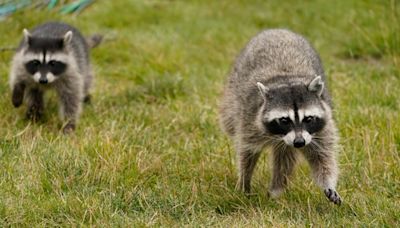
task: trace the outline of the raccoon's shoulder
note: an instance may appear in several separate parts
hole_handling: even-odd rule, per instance
[[[250,40],[245,46],[240,53],[236,59],[236,69],[239,71],[249,71],[260,68],[264,68],[273,65],[277,62],[281,62],[282,58],[290,52],[293,52],[294,49],[302,48],[302,47],[307,45],[307,41],[302,37],[295,33],[285,29],[269,29],[260,32],[252,38]]]
[[[267,46],[278,47],[283,45],[285,46],[289,44],[299,45],[297,44],[302,43],[305,45],[309,45],[309,43],[303,36],[292,31],[287,29],[267,29],[260,32],[252,38],[249,42],[247,46],[256,48],[258,47],[262,47],[260,48]]]
[[[267,78],[273,77],[277,75],[292,74],[309,74],[311,75],[323,73],[323,67],[318,54],[309,42],[302,36],[286,29],[269,29],[261,32],[252,38],[247,44],[236,59],[235,63],[234,70],[240,76],[239,80],[246,79],[252,75],[258,75],[260,72]]]

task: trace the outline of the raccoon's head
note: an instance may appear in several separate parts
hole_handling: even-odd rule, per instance
[[[268,88],[258,81],[257,86],[264,100],[262,108],[259,114],[260,125],[265,132],[278,138],[284,141],[287,145],[299,148],[306,146],[311,142],[317,133],[323,130],[330,116],[329,107],[321,97],[324,89],[324,84],[320,76],[316,76],[308,85],[302,83],[294,84],[284,84],[280,86]]]
[[[66,33],[63,37],[58,38],[54,38],[38,36],[34,36],[29,33],[27,29],[23,29],[24,37],[21,48],[22,54],[22,62],[27,73],[32,76],[34,81],[41,84],[46,84],[54,82],[61,75],[66,72],[70,61],[70,57],[67,49],[71,42],[73,33],[70,31]]]

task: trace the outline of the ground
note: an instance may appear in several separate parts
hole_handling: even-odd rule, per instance
[[[8,81],[12,51],[0,51],[0,136],[0,226],[134,226],[275,226],[400,226],[400,113],[400,7],[396,1],[261,1],[206,1],[98,1],[79,15],[61,15],[54,11],[39,11],[32,9],[19,12],[0,22],[0,47],[16,47],[24,29],[49,20],[61,20],[76,26],[85,34],[102,33],[107,39],[92,52],[92,60],[97,77],[91,104],[85,106],[76,133],[65,137],[61,132],[62,123],[58,117],[56,96],[51,93],[47,96],[45,118],[41,123],[32,124],[24,118],[25,107],[13,109]],[[335,106],[335,116],[341,136],[339,162],[341,171],[338,188],[344,202],[340,207],[328,202],[322,191],[312,182],[306,162],[299,165],[287,191],[278,200],[269,199],[267,192],[270,175],[269,152],[265,151],[256,170],[251,197],[234,190],[237,175],[234,150],[231,142],[218,126],[218,103],[224,82],[235,57],[250,38],[263,29],[280,27],[290,29],[306,36],[319,52],[324,64]]]

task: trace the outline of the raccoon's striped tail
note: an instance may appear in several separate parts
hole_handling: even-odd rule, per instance
[[[103,36],[99,34],[95,34],[91,36],[86,38],[86,41],[89,47],[90,48],[94,48],[98,46],[102,41],[103,40]]]

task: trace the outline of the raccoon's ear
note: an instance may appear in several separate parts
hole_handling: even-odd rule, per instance
[[[25,43],[29,43],[30,37],[31,39],[31,34],[29,32],[26,28],[23,29],[24,41]]]
[[[72,31],[68,31],[64,36],[63,41],[65,45],[70,43],[72,39],[73,34]]]
[[[321,96],[323,92],[324,88],[324,82],[322,80],[321,76],[316,76],[310,83],[308,86],[308,89],[309,91],[317,93],[318,96]]]
[[[268,88],[260,82],[257,82],[257,86],[259,90],[259,91],[263,98],[265,98],[267,91],[268,93]]]

